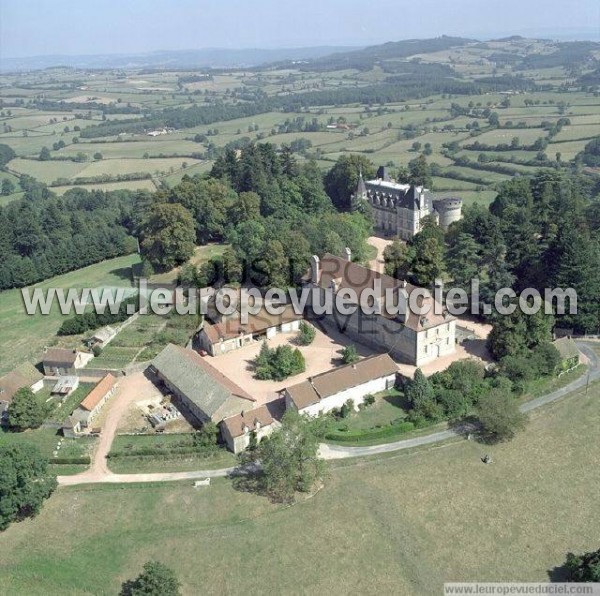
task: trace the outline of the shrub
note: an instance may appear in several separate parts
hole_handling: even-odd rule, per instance
[[[299,331],[297,336],[297,340],[299,344],[304,346],[309,345],[314,341],[316,335],[316,331],[313,326],[308,323],[304,321],[301,321],[299,327]]]
[[[364,401],[364,405],[367,406],[373,405],[375,402],[375,396],[371,394],[369,394],[365,396]]]
[[[359,360],[359,356],[356,347],[353,345],[349,345],[343,348],[342,355],[342,359],[344,364],[353,364]]]
[[[345,418],[347,417],[353,412],[354,408],[354,403],[352,399],[348,399],[341,407],[340,410],[340,414],[341,418]]]
[[[274,350],[269,348],[266,342],[264,342],[258,355],[254,362],[255,366],[255,378],[262,380],[272,380],[281,381],[289,377],[300,373],[305,370],[305,361],[303,355],[297,348],[295,349],[288,345],[279,346]]]

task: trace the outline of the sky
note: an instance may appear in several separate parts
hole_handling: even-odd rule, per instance
[[[514,34],[551,37],[598,38],[600,34],[600,1],[594,0],[239,0],[0,0],[0,58],[63,54],[69,55],[146,52],[150,51],[213,48],[284,48],[329,45],[362,46],[404,39],[433,37],[445,34],[483,39]]]

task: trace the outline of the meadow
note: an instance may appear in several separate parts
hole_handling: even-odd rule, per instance
[[[444,581],[546,581],[553,570],[563,564],[566,553],[596,550],[600,524],[594,499],[590,499],[589,471],[594,468],[600,443],[600,389],[597,384],[535,413],[526,431],[511,442],[491,447],[462,439],[436,447],[332,464],[323,490],[291,507],[280,506],[252,493],[235,491],[228,479],[214,481],[209,489],[194,489],[191,482],[136,485],[84,486],[58,489],[37,518],[18,523],[0,535],[2,590],[6,593],[55,594],[117,593],[121,582],[138,574],[144,562],[155,557],[173,568],[183,584],[183,593],[263,593],[265,585],[276,586],[278,593],[344,593],[427,595],[440,593]],[[493,463],[486,466],[480,462],[485,453],[492,455]]]
[[[435,193],[467,191],[466,202],[489,203],[489,194],[511,176],[534,173],[537,166],[509,164],[503,159],[481,169],[462,165],[458,168],[443,147],[452,142],[462,147],[475,141],[489,144],[510,143],[515,136],[523,146],[549,136],[543,125],[566,117],[571,121],[551,141],[545,152],[551,161],[559,151],[563,162],[572,161],[590,139],[600,134],[600,106],[592,94],[577,88],[566,90],[562,84],[569,73],[558,67],[523,72],[528,76],[553,88],[512,94],[488,93],[464,96],[436,94],[418,99],[380,104],[317,105],[298,111],[275,111],[176,130],[154,137],[140,133],[89,139],[79,133],[105,119],[141,118],[142,114],[102,113],[99,106],[124,106],[146,110],[210,104],[218,100],[226,104],[234,102],[233,93],[265,93],[268,97],[382,82],[387,75],[377,66],[365,72],[351,69],[314,73],[293,68],[215,73],[212,80],[186,81],[191,72],[123,72],[77,73],[79,88],[68,87],[76,74],[71,71],[1,76],[6,87],[0,90],[0,98],[24,100],[25,106],[0,113],[0,142],[10,145],[19,156],[7,165],[14,175],[28,174],[55,185],[52,189],[60,195],[71,187],[63,183],[57,186],[55,180],[138,174],[151,177],[139,180],[89,180],[84,188],[111,190],[119,188],[152,190],[162,184],[174,187],[184,175],[205,174],[212,166],[215,151],[247,139],[283,145],[302,140],[311,144],[296,156],[301,159],[315,158],[322,169],[329,169],[342,154],[360,153],[378,165],[405,166],[420,153],[412,149],[414,142],[429,146],[428,161],[439,165],[442,184],[432,186]],[[450,59],[457,72],[470,79],[496,74],[486,59],[495,46],[492,42],[487,49],[471,47],[419,55],[427,63],[444,63]],[[480,131],[470,128],[477,118],[453,112],[451,106],[487,108],[498,113],[501,128],[486,130],[487,120],[479,118]],[[47,101],[62,102],[61,109],[38,109],[26,103],[32,98],[32,84],[37,92],[44,90]],[[319,129],[285,131],[285,123],[300,118],[319,125]],[[518,149],[502,156],[534,161],[538,151]],[[516,41],[499,43],[505,52],[532,50]],[[48,147],[55,161],[36,161],[42,147]],[[479,188],[467,188],[451,177],[457,174],[474,182]],[[326,129],[333,121],[342,123],[348,128]],[[12,196],[0,198],[1,204],[19,197],[18,190]],[[499,165],[509,168],[505,174],[491,171]],[[458,153],[477,160],[478,152]],[[103,155],[101,160],[94,160],[95,153]],[[504,74],[510,74],[510,67],[505,67]],[[52,148],[59,141],[65,146]]]
[[[56,335],[64,317],[55,306],[48,315],[37,314],[30,316],[25,312],[21,290],[15,289],[0,292],[0,323],[2,330],[2,340],[0,344],[0,373],[6,372],[25,360],[36,362],[40,359],[44,347],[56,344],[59,340]],[[50,288],[118,287],[131,287],[131,266],[140,261],[137,253],[106,261],[44,281],[32,287],[46,290]],[[80,343],[81,337],[76,336],[66,339],[59,345],[68,346],[64,341]]]

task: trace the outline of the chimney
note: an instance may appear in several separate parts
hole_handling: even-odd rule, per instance
[[[320,275],[320,258],[316,255],[311,256],[311,282],[314,284],[318,284]]]
[[[351,262],[352,260],[352,253],[350,248],[348,247],[347,246],[344,250],[344,255],[347,261]]]

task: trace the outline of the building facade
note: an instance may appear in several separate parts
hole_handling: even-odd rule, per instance
[[[418,314],[408,307],[404,313],[388,314],[387,300],[391,297],[394,305],[398,305],[400,292],[408,302],[412,293],[423,294],[424,289],[352,262],[349,257],[343,258],[326,253],[321,260],[316,254],[311,260],[311,269],[305,278],[305,284],[316,290],[316,296],[311,292],[307,305],[306,317],[316,324],[333,331],[341,332],[358,342],[389,354],[403,363],[420,366],[454,352],[456,340],[456,320],[429,294],[421,299],[421,306],[429,311],[425,314]],[[335,309],[337,293],[350,288],[359,299],[365,290],[372,290],[379,312],[368,315],[358,302],[351,314],[342,314]],[[327,299],[331,300],[334,306],[332,314],[319,314],[319,305],[324,305]]]
[[[381,392],[394,387],[398,371],[398,367],[388,354],[383,354],[362,359],[355,363],[339,367],[316,376],[296,385],[288,387],[284,390],[286,409],[294,409],[300,413],[312,416],[317,416],[338,409],[351,400],[355,409],[362,403],[367,395]]]
[[[302,315],[296,314],[290,305],[285,305],[281,314],[276,315],[268,313],[264,308],[257,315],[249,315],[246,323],[241,322],[240,313],[236,312],[234,316],[223,318],[218,322],[212,324],[206,321],[198,333],[198,342],[199,348],[212,356],[217,356],[256,342],[275,337],[279,333],[287,333],[298,331]]]
[[[274,419],[266,405],[260,407],[249,411],[244,411],[239,414],[224,419],[220,424],[221,435],[227,446],[234,454],[238,454],[248,448],[253,440],[257,445],[264,438],[269,436],[280,424]]]
[[[377,174],[377,178],[365,182],[361,172],[356,192],[351,198],[351,202],[366,201],[371,205],[375,219],[375,226],[377,230],[387,236],[396,236],[403,240],[411,240],[421,229],[421,223],[424,217],[431,215],[435,216],[440,226],[445,230],[453,222],[459,220],[462,216],[462,199],[456,197],[435,199],[427,188],[406,184],[401,184],[391,179],[385,167],[380,167]]]

